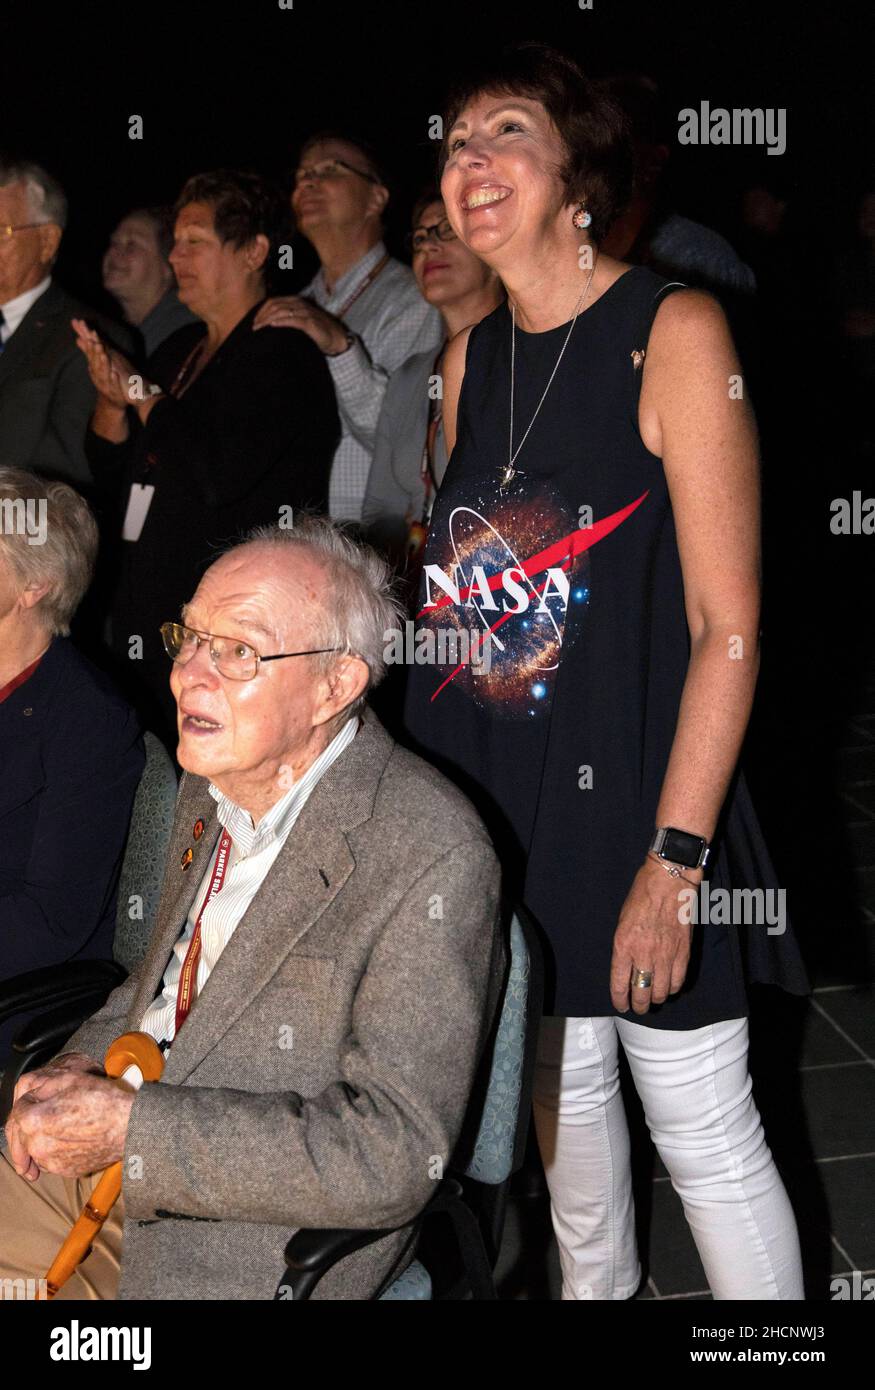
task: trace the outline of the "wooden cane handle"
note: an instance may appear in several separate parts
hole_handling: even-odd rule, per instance
[[[152,1036],[143,1032],[135,1031],[124,1034],[110,1044],[107,1050],[104,1064],[107,1075],[116,1078],[120,1077],[130,1065],[138,1067],[145,1081],[158,1081],[162,1075],[164,1064],[163,1054]]]
[[[109,1166],[101,1176],[83,1210],[62,1245],[46,1276],[47,1298],[51,1300],[85,1258],[120,1194],[122,1185],[122,1163],[116,1162]],[[131,1065],[138,1067],[145,1081],[159,1081],[164,1065],[164,1057],[154,1038],[144,1032],[130,1032],[115,1040],[107,1050],[104,1064],[107,1075],[117,1079]]]

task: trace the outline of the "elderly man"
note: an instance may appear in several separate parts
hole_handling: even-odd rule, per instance
[[[320,270],[301,296],[274,297],[260,308],[253,327],[295,328],[310,336],[327,359],[337,396],[343,431],[333,462],[329,499],[331,517],[359,522],[376,439],[377,425],[389,375],[414,353],[437,350],[444,336],[439,313],[422,299],[411,271],[388,254],[382,239],[382,216],[390,194],[376,158],[366,144],[330,133],[311,136],[300,152],[291,202],[298,230],[310,241],[319,256]]]
[[[182,779],[156,930],[141,965],[70,1041],[67,1054],[20,1080],[6,1131],[9,1152],[0,1159],[0,1275],[21,1278],[43,1273],[95,1179],[75,1181],[124,1156],[122,1206],[65,1292],[68,1297],[115,1297],[127,1299],[271,1298],[283,1271],[283,1248],[296,1227],[401,1227],[343,1261],[318,1284],[317,1298],[369,1299],[407,1266],[411,1222],[434,1192],[434,1176],[453,1151],[500,988],[505,956],[496,927],[498,873],[491,843],[470,804],[439,773],[393,742],[362,701],[383,670],[384,633],[399,621],[383,562],[321,519],[285,531],[268,529],[220,557],[206,573],[180,621],[164,627],[177,705]],[[134,1092],[99,1073],[107,1044],[131,1028],[151,1033],[167,1054],[163,1078]]]
[[[126,322],[139,331],[146,357],[150,358],[159,346],[177,330],[197,322],[196,316],[179,300],[176,291],[174,273],[168,259],[174,244],[173,215],[170,209],[154,207],[134,210],[125,215],[113,231],[102,264],[103,287],[120,303]]]
[[[0,461],[7,465],[28,468],[82,485],[91,480],[84,449],[85,431],[97,397],[85,363],[78,351],[71,324],[72,317],[94,319],[102,332],[126,348],[130,341],[124,330],[117,329],[67,294],[50,278],[66,222],[66,199],[58,182],[36,163],[0,163]]]
[[[117,882],[134,797],[145,759],[138,721],[108,680],[80,654],[69,638],[70,621],[90,581],[97,549],[97,525],[85,501],[69,485],[0,465],[0,980],[71,960],[112,958]],[[26,1020],[21,1015],[0,1025],[0,1071],[12,1039]]]

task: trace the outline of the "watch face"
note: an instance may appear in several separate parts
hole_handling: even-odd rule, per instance
[[[689,867],[695,867],[698,863],[704,844],[703,838],[689,833],[674,829],[668,829],[661,852],[662,857]]]

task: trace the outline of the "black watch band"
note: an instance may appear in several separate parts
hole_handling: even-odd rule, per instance
[[[662,827],[657,829],[651,842],[649,849],[662,859],[693,869],[704,868],[707,864],[711,854],[711,847],[703,837],[672,827]]]

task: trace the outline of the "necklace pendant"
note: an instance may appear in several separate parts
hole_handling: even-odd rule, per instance
[[[509,484],[516,475],[517,470],[514,467],[510,462],[504,469],[500,480],[499,487],[503,488]]]

